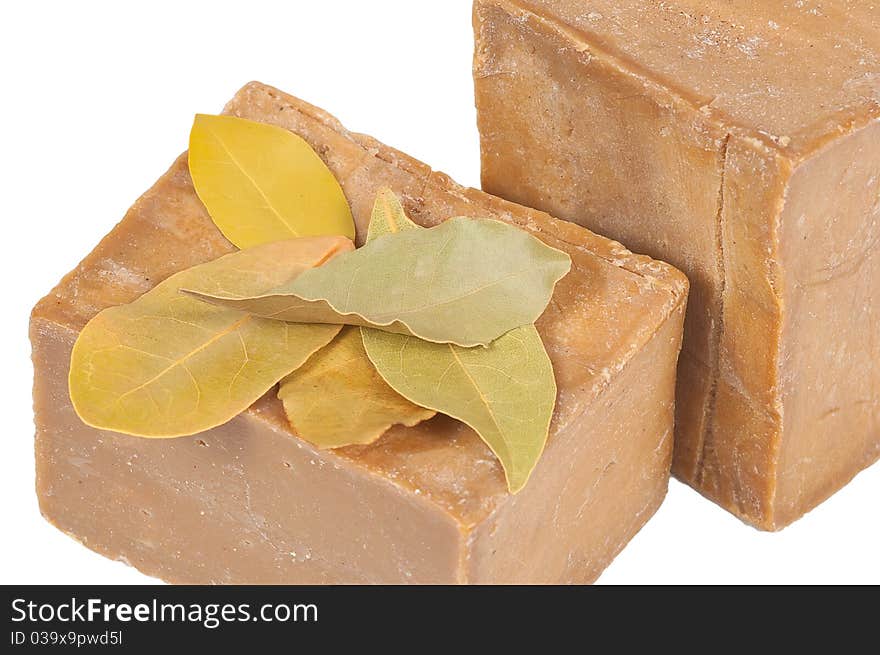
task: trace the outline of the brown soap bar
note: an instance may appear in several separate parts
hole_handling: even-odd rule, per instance
[[[67,391],[68,358],[79,329],[102,308],[132,300],[177,271],[231,251],[194,193],[184,156],[136,204],[100,245],[35,308],[31,324],[35,369],[37,487],[42,511],[51,522],[98,552],[168,581],[184,583],[572,583],[593,581],[659,506],[666,492],[671,459],[674,386],[687,289],[686,278],[670,266],[633,253],[580,227],[455,184],[446,176],[370,138],[348,132],[330,115],[266,86],[252,82],[226,106],[229,114],[283,126],[307,139],[341,181],[363,238],[378,188],[388,185],[401,196],[411,217],[427,227],[453,216],[493,217],[519,226],[572,256],[574,270],[558,285],[553,301],[538,325],[555,367],[560,395],[546,452],[525,489],[510,496],[499,463],[475,433],[455,420],[441,416],[412,429],[394,428],[372,446],[322,452],[293,435],[272,392],[229,424],[189,439],[148,441],[83,426],[71,407]]]
[[[780,2],[704,0],[595,0],[477,0],[475,76],[485,190],[581,224],[683,269],[693,285],[679,373],[674,474],[734,513],[760,528],[780,529],[825,499],[880,456],[880,3],[843,0]]]

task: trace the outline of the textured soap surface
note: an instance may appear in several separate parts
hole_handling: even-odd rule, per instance
[[[370,138],[348,132],[326,112],[254,82],[244,87],[226,107],[229,114],[283,126],[307,139],[341,182],[363,240],[376,192],[387,185],[400,195],[411,218],[428,227],[456,215],[491,217],[517,225],[572,256],[573,270],[557,287],[551,306],[537,324],[557,373],[559,396],[547,449],[525,490],[510,496],[499,464],[475,432],[442,415],[413,428],[394,428],[374,445],[320,452],[293,434],[273,393],[225,426],[188,438],[166,441],[145,440],[87,428],[74,414],[67,395],[68,357],[78,330],[102,308],[132,300],[175,272],[231,251],[194,193],[184,156],[136,204],[101,244],[34,309],[31,326],[35,367],[37,487],[42,512],[53,523],[93,549],[168,581],[198,583],[590,582],[657,509],[666,492],[671,455],[675,375],[688,285],[683,275],[669,265],[630,253],[618,244],[579,227],[454,184],[446,176]]]
[[[477,41],[474,71],[482,145],[483,187],[487,191],[579,223],[621,241],[630,248],[671,262],[687,273],[692,285],[679,373],[674,473],[751,524],[771,530],[783,527],[817,505],[880,456],[880,90],[880,4],[851,0],[762,2],[672,1],[476,0],[474,20]]]

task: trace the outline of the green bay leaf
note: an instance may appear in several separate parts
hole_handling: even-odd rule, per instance
[[[389,187],[383,187],[378,190],[368,229],[367,240],[368,244],[383,236],[404,231],[422,229],[407,216],[398,196]]]
[[[351,241],[343,237],[315,237],[271,243],[235,253],[173,275],[132,303],[103,310],[84,327],[75,344],[71,359],[69,390],[75,411],[90,426],[137,436],[163,438],[190,435],[221,425],[241,412],[338,334],[339,326],[287,324],[209,305],[179,294],[180,287],[197,283],[215,291],[247,293],[249,289],[291,278],[306,269],[325,262],[339,252],[354,248]]]
[[[516,493],[525,485],[545,446],[556,398],[556,383],[551,363],[537,330],[530,324],[507,333],[485,348],[463,348],[453,344],[436,344],[410,337],[367,328],[361,329],[365,349],[380,375],[396,391],[414,403],[457,418],[474,429],[487,444],[502,464],[510,491]],[[389,233],[423,229],[408,219],[393,192],[382,190],[377,204],[382,210],[373,214],[367,239],[375,239]]]
[[[199,287],[186,290],[195,297],[217,305],[244,311],[263,317],[293,322],[345,324],[372,327],[437,343],[452,343],[467,347],[488,344],[510,330],[534,323],[547,307],[555,285],[570,270],[570,258],[522,230],[496,220],[453,218],[431,229],[403,230],[375,237],[362,248],[338,257],[319,268],[309,270],[282,287],[252,296],[210,293]]]
[[[434,416],[434,411],[417,406],[404,398],[388,386],[367,357],[360,332],[357,328],[345,327],[338,337],[317,353],[305,364],[282,381],[278,393],[291,425],[300,437],[322,448],[335,448],[356,444],[368,444],[374,442],[393,425],[413,426]]]
[[[337,180],[314,150],[299,136],[280,127],[229,116],[196,115],[190,136],[189,167],[195,190],[221,232],[235,245],[241,248],[297,237],[327,235],[342,235],[354,239],[355,228],[349,205]]]
[[[525,326],[508,332],[485,348],[464,348],[451,344],[433,344],[413,337],[368,329],[362,329],[366,351],[382,378],[397,392],[415,404],[432,409],[457,419],[474,429],[502,463],[510,491],[516,493],[525,485],[544,448],[556,399],[556,386],[552,366],[535,326]]]

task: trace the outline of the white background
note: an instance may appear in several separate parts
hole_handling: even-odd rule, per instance
[[[35,499],[32,446],[31,366],[26,324],[31,306],[85,255],[185,147],[194,112],[216,113],[243,83],[258,78],[335,113],[349,128],[370,134],[431,164],[464,184],[479,186],[478,140],[472,94],[470,0],[363,0],[198,2],[152,2],[6,2],[0,22],[2,215],[2,369],[0,377],[3,405],[0,583],[140,583],[152,581],[125,565],[103,559],[49,526],[40,516]],[[764,534],[750,528],[675,481],[665,505],[603,575],[602,583],[880,583],[880,466],[875,466],[815,511],[780,534]]]

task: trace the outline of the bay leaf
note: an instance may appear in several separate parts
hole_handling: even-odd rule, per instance
[[[357,328],[345,327],[338,337],[317,353],[303,366],[282,380],[278,393],[291,425],[300,437],[322,448],[335,448],[356,444],[369,444],[376,440],[393,425],[413,426],[434,416],[435,412],[418,406],[405,399],[388,386],[367,357],[360,332]]]
[[[503,466],[510,491],[514,494],[525,485],[544,448],[556,399],[556,385],[551,363],[535,326],[525,326],[508,332],[485,348],[464,348],[451,344],[434,344],[413,337],[368,329],[361,330],[367,354],[381,376],[395,391],[415,404],[432,409],[457,419],[472,427],[488,445]]]
[[[186,291],[201,300],[268,318],[300,323],[339,323],[377,328],[437,343],[452,343],[467,347],[488,344],[510,330],[534,323],[547,307],[556,283],[569,272],[571,262],[568,255],[549,246],[522,230],[499,221],[483,219],[453,218],[431,229],[404,230],[376,237],[361,248],[336,258],[320,268],[311,269],[277,289],[251,296],[209,293],[197,286]]]
[[[280,127],[229,116],[196,115],[190,135],[189,167],[195,190],[221,232],[235,245],[241,248],[302,236],[341,235],[354,239],[355,227],[348,202],[337,180],[314,150],[299,136]]]
[[[343,237],[314,237],[270,243],[235,253],[173,275],[130,304],[105,309],[87,324],[75,343],[71,359],[69,389],[74,408],[82,420],[93,427],[144,437],[177,437],[197,433],[225,423],[245,409],[339,333],[339,326],[287,324],[205,304],[180,294],[178,288],[195,284],[220,292],[246,293],[255,285],[273,284],[322,263],[340,252],[354,248],[351,241]]]
[[[389,187],[383,187],[378,190],[368,229],[367,243],[372,242],[383,236],[409,230],[422,229],[407,216],[398,196]]]
[[[451,416],[470,426],[487,444],[502,464],[510,492],[515,493],[522,489],[543,452],[556,400],[556,384],[552,366],[539,334],[532,324],[508,332],[485,348],[463,348],[456,345],[431,343],[409,336],[362,328],[361,332],[367,354],[381,376],[394,390],[414,403]],[[379,195],[387,211],[374,214],[367,239],[376,239],[388,233],[422,229],[407,218],[396,199]]]

